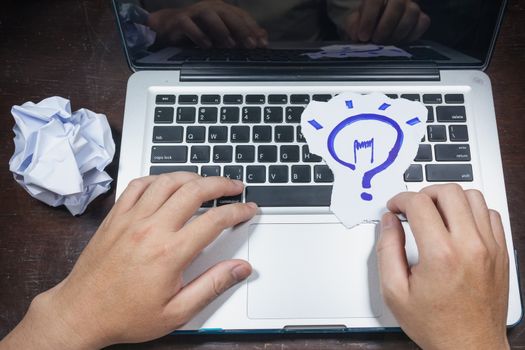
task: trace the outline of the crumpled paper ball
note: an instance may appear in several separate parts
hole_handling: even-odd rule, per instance
[[[11,111],[16,123],[13,129],[15,136],[15,151],[9,163],[15,180],[33,197],[51,206],[65,205],[72,215],[78,215],[84,212],[88,204],[98,196],[109,190],[112,179],[104,170],[107,165],[111,163],[115,152],[115,146],[106,116],[86,109],[71,112],[70,101],[61,97],[50,97],[36,104],[28,102],[20,106],[13,106]]]

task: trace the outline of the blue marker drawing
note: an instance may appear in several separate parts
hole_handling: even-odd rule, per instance
[[[314,119],[310,120],[307,122],[312,125],[316,130],[319,130],[323,128],[324,127],[320,124]]]
[[[377,109],[381,110],[385,110],[391,106],[391,105],[387,103],[384,103]]]
[[[411,119],[405,122],[409,125],[412,126],[421,122],[419,118],[417,117]]]
[[[334,146],[335,140],[340,131],[356,122],[370,120],[381,122],[391,126],[396,131],[397,135],[396,140],[391,150],[389,151],[387,159],[382,163],[364,173],[362,181],[362,186],[365,190],[371,188],[371,179],[377,174],[389,167],[396,159],[403,143],[404,135],[402,130],[396,121],[388,117],[382,115],[365,113],[349,117],[340,122],[331,132],[327,140],[327,147],[329,152],[333,159],[342,165],[351,169],[352,171],[356,169],[356,165],[343,160],[336,154]],[[362,192],[361,194],[361,198],[366,201],[371,201],[373,197],[370,193]],[[384,109],[390,107],[387,105]],[[384,106],[384,103],[380,108]]]
[[[352,109],[353,107],[353,102],[352,100],[348,100],[344,102],[346,102],[346,105],[348,109]]]
[[[371,158],[370,163],[374,163],[374,138],[371,139],[366,141],[362,141],[354,140],[354,163],[357,164],[357,152],[358,150],[370,148],[371,150]]]

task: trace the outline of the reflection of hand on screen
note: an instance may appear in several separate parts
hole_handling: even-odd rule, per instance
[[[257,24],[250,14],[240,8],[227,4],[220,0],[204,0],[183,8],[160,10],[151,14],[147,24],[163,38],[174,44],[179,44],[189,39],[198,46],[204,48],[216,47],[223,48],[243,47],[250,48],[263,47],[267,45],[267,32]]]
[[[423,35],[430,25],[430,19],[428,15],[423,12],[415,1],[409,0],[362,0],[358,9],[350,14],[345,20],[345,31],[347,36],[354,42],[372,42],[380,44],[391,44],[415,41]]]

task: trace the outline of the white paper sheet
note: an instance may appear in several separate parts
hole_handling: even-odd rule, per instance
[[[331,58],[345,58],[349,57],[360,58],[383,57],[397,57],[412,58],[411,54],[395,46],[386,46],[371,44],[349,44],[345,45],[333,45],[321,47],[321,51],[303,54],[312,59]]]
[[[15,179],[30,195],[52,206],[65,205],[72,215],[82,214],[89,203],[99,195],[109,190],[112,179],[103,169],[112,161],[115,151],[115,145],[111,135],[111,131],[105,115],[82,109],[72,113],[69,100],[59,97],[50,97],[36,104],[28,102],[20,106],[13,106],[11,112],[15,120],[14,132],[15,151],[9,163]]]
[[[345,226],[352,227],[360,223],[379,220],[386,209],[386,202],[394,195],[407,189],[403,181],[403,174],[416,156],[419,143],[425,133],[425,124],[428,111],[422,103],[401,99],[391,99],[382,94],[376,93],[365,95],[350,93],[343,93],[326,102],[312,101],[304,110],[301,121],[302,132],[309,146],[310,151],[322,157],[334,174],[334,183],[331,200],[331,210]]]

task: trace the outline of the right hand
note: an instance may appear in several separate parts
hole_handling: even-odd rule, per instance
[[[267,32],[257,24],[250,14],[240,8],[226,3],[220,0],[202,0],[192,5],[182,8],[163,9],[153,13],[149,16],[147,24],[164,39],[174,44],[179,44],[189,38],[193,43],[202,48],[209,48],[213,47],[224,48],[242,47],[250,49],[267,46],[268,42]]]
[[[386,303],[407,335],[424,349],[509,349],[506,334],[506,318],[508,298],[508,256],[501,218],[497,212],[488,209],[482,194],[475,190],[463,191],[459,185],[431,185],[418,193],[404,192],[391,199],[386,206],[391,212],[405,214],[418,247],[419,261],[414,267],[408,265],[404,247],[405,243],[405,234],[398,218],[392,213],[384,214],[381,224],[381,234],[377,248],[382,293]]]

